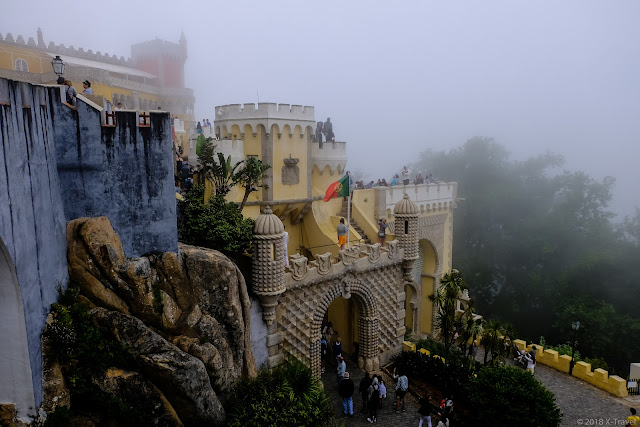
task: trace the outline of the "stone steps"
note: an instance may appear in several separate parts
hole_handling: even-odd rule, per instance
[[[350,218],[350,224],[353,229],[364,239],[364,243],[369,244],[371,244],[371,242],[364,232],[359,226],[355,220],[354,218]],[[337,215],[344,217],[346,222],[347,214],[347,203],[348,203],[346,198],[344,198],[342,204],[342,209]]]

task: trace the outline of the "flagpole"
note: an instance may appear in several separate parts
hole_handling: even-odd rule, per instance
[[[350,187],[349,189],[348,197],[347,216],[347,248],[351,246],[349,244],[350,240],[350,212],[351,196]]]

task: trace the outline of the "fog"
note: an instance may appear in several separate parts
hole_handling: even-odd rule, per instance
[[[38,26],[43,29],[45,40],[130,57],[130,45],[157,37],[177,43],[182,29],[187,37],[189,56],[186,66],[186,85],[196,92],[196,119],[213,118],[213,106],[231,103],[274,102],[316,106],[316,120],[331,118],[337,139],[348,141],[349,169],[358,169],[371,178],[390,177],[424,149],[449,150],[476,136],[489,136],[507,147],[515,159],[550,151],[565,155],[567,170],[584,170],[597,179],[610,175],[617,179],[612,210],[625,215],[640,205],[638,154],[640,135],[640,57],[638,53],[640,1],[553,1],[519,2],[486,0],[481,2],[273,1],[180,1],[131,2],[0,0],[0,33],[35,37]]]

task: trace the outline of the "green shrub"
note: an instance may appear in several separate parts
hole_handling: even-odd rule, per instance
[[[444,355],[449,354],[445,347],[441,342],[429,338],[425,338],[420,340],[415,343],[417,350],[424,348],[434,354],[440,355]]]
[[[539,381],[527,371],[515,367],[500,365],[486,366],[479,370],[476,377],[472,377],[466,387],[466,392],[472,405],[474,413],[474,419],[477,425],[549,427],[559,425],[562,417],[556,405],[554,395],[543,387]]]
[[[605,370],[609,371],[611,369],[610,368],[606,361],[602,358],[586,358],[583,360],[587,363],[591,364],[591,368],[592,372],[599,368]]]
[[[250,249],[253,235],[254,220],[249,218],[245,219],[239,211],[234,203],[229,203],[220,195],[212,197],[208,203],[204,204],[204,186],[195,186],[186,196],[184,201],[178,205],[181,212],[181,220],[179,226],[180,239],[185,243],[217,250],[233,258]]]
[[[227,425],[233,427],[241,427],[250,425],[271,426],[324,426],[333,425],[334,421],[331,400],[322,388],[318,379],[314,377],[309,369],[297,360],[292,360],[283,366],[270,371],[266,370],[261,371],[256,379],[243,379],[234,387],[230,400],[232,407],[227,409]]]
[[[461,399],[465,399],[464,386],[475,373],[480,366],[479,362],[456,353],[452,353],[441,358],[423,354],[419,352],[404,351],[394,357],[393,362],[396,369],[411,378],[420,379],[436,386],[442,389],[447,393],[453,393]]]

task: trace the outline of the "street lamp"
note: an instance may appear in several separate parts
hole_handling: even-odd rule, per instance
[[[575,363],[574,360],[575,349],[576,343],[577,345],[576,338],[577,332],[580,326],[580,321],[573,321],[571,326],[574,332],[574,335],[572,345],[572,353],[569,372],[569,375],[572,375],[572,371]]]
[[[59,76],[59,77],[63,75],[64,73],[65,68],[65,64],[58,54],[51,62],[51,64],[55,74]]]

